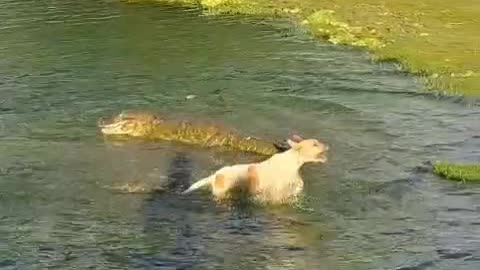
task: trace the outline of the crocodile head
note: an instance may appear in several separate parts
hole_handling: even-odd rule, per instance
[[[152,132],[153,128],[157,125],[163,122],[163,120],[157,116],[151,113],[145,112],[123,112],[116,116],[112,119],[108,121],[101,119],[99,120],[98,125],[101,131],[105,135],[122,135],[136,137],[145,137],[149,136]]]

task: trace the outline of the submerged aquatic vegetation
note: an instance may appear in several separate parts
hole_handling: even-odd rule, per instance
[[[207,14],[223,14],[228,13],[253,15],[290,17],[295,21],[305,25],[316,35],[336,44],[345,44],[367,48],[373,53],[375,60],[393,60],[399,62],[405,70],[420,76],[426,88],[462,95],[480,95],[480,36],[478,32],[480,21],[478,17],[480,10],[480,1],[460,0],[453,5],[451,1],[441,0],[393,0],[389,1],[377,0],[222,0],[125,0],[129,2],[141,2],[152,1],[202,7]]]
[[[447,179],[451,180],[467,182],[471,182],[476,181],[480,182],[480,164],[452,164],[444,162],[438,162],[433,165],[433,172],[438,175]]]
[[[309,26],[314,35],[318,35],[334,44],[341,44],[365,47],[373,49],[376,48],[380,48],[385,46],[379,39],[371,35],[365,33],[361,27],[353,27],[346,23],[338,21],[334,16],[335,12],[332,10],[319,10],[307,17],[302,23]]]

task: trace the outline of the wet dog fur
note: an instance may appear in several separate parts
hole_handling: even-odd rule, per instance
[[[226,166],[218,170],[213,174],[194,183],[183,193],[186,194],[203,187],[210,187],[212,193],[216,199],[223,199],[228,198],[231,193],[240,190],[245,191],[250,195],[254,196],[259,202],[278,204],[291,202],[296,200],[297,196],[303,189],[303,180],[300,175],[299,170],[305,163],[325,163],[327,160],[326,154],[329,147],[315,139],[302,139],[297,136],[287,140],[290,149],[284,152],[273,155],[268,159],[258,163],[243,164],[239,164],[231,166]]]

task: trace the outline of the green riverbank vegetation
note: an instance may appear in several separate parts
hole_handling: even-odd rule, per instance
[[[476,182],[480,183],[480,164],[451,164],[443,162],[438,162],[433,165],[433,172],[439,176],[450,180],[466,182]]]
[[[289,17],[295,22],[304,25],[310,29],[313,35],[323,38],[333,43],[364,47],[373,53],[374,60],[398,61],[404,69],[421,77],[427,88],[447,94],[473,96],[480,94],[480,1],[468,0],[461,0],[454,2],[443,0],[325,0],[125,0],[129,2],[159,2],[201,7],[207,14],[240,14]]]

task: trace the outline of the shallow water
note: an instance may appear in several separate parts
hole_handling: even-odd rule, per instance
[[[478,269],[480,265],[480,187],[444,181],[416,167],[430,160],[480,161],[480,109],[424,93],[412,77],[387,64],[372,64],[365,52],[312,41],[307,35],[285,23],[235,17],[202,17],[197,11],[152,5],[127,5],[111,1],[3,1],[0,9],[0,269],[350,269]],[[165,143],[146,143],[116,144],[102,140],[95,126],[97,119],[126,109],[146,109],[190,118],[209,119],[251,135],[278,139],[294,132],[326,141],[332,148],[328,165],[304,167],[306,201],[299,207],[217,206],[206,193],[180,197],[174,192],[143,194],[121,194],[109,188],[137,180],[153,185],[167,182],[188,184],[223,165],[251,159],[243,155]],[[197,95],[194,99],[185,100],[186,95]]]

